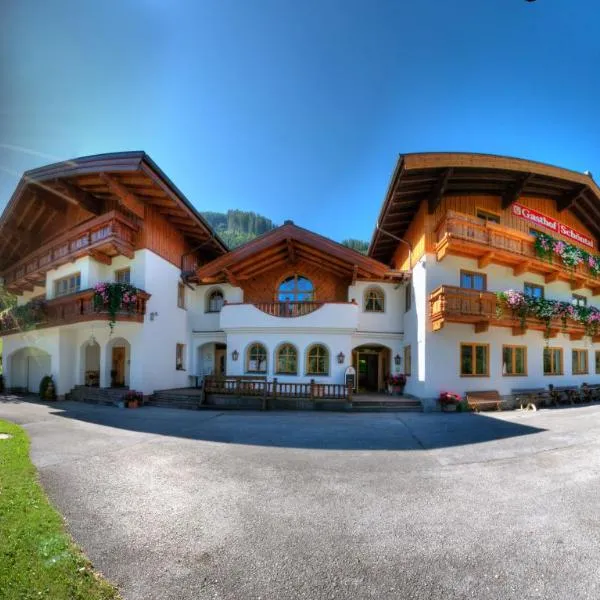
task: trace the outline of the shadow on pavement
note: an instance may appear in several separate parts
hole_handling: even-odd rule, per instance
[[[48,406],[51,415],[129,431],[222,443],[289,448],[347,450],[418,450],[460,446],[541,433],[544,429],[512,422],[481,414],[407,413],[350,413],[285,411],[280,412],[208,411],[193,411],[147,407],[131,410],[73,402],[42,403],[33,398],[31,402],[25,398],[0,396],[0,408],[5,404],[31,404]]]

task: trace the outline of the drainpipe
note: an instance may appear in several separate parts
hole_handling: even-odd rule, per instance
[[[394,239],[395,240],[404,244],[408,247],[409,253],[409,266],[412,270],[412,245],[407,241],[387,231],[380,227],[379,222],[376,222],[376,229],[382,233]]]

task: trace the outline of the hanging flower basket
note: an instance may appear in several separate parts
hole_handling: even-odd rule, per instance
[[[93,305],[96,312],[108,312],[109,318],[109,326],[112,334],[116,320],[117,314],[124,311],[131,313],[135,311],[140,290],[128,283],[104,282],[96,284],[94,291]]]

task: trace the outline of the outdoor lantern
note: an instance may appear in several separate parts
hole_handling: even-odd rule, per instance
[[[239,357],[239,352],[236,350],[235,349],[232,353],[232,359],[233,361],[237,361]]]
[[[345,356],[343,352],[341,352],[337,355],[337,359],[339,364],[343,364],[345,359]]]
[[[401,356],[399,354],[396,354],[395,358],[394,356],[394,362],[396,366],[400,366],[401,362]]]

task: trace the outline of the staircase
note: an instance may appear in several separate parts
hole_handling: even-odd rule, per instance
[[[75,386],[68,397],[69,400],[93,404],[106,405],[117,405],[129,390],[127,387],[119,388],[102,388],[83,386]]]
[[[185,389],[180,390],[168,390],[156,391],[145,401],[144,405],[166,408],[176,408],[194,410],[199,409],[202,398],[200,391],[196,393]]]
[[[398,396],[374,395],[370,396],[362,395],[358,395],[353,398],[352,407],[353,412],[423,412],[423,407],[419,399],[408,396]]]

